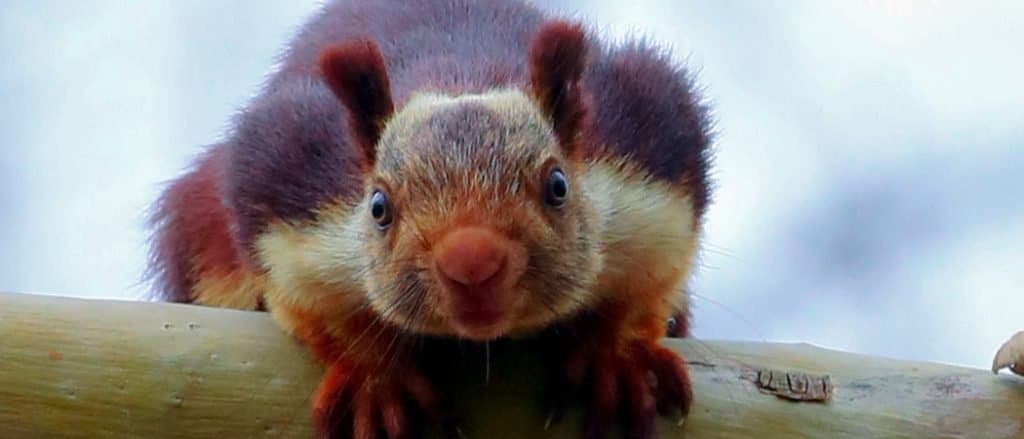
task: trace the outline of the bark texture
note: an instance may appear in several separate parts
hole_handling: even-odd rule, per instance
[[[82,299],[37,295],[0,293],[0,438],[39,437],[98,438],[148,437],[185,438],[312,437],[308,400],[323,370],[300,345],[280,331],[268,314],[174,304]],[[823,349],[811,345],[687,340],[665,340],[666,345],[683,353],[690,364],[697,402],[683,426],[663,417],[658,426],[663,438],[737,438],[760,437],[825,438],[1024,438],[1024,378],[992,371],[866,356]],[[489,358],[474,353],[458,359],[456,370],[468,385],[455,397],[464,416],[459,428],[467,438],[576,438],[580,415],[578,411],[547,429],[541,404],[540,365],[513,347],[493,351]]]

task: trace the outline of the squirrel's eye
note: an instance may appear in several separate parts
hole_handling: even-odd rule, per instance
[[[546,195],[546,201],[550,206],[557,207],[561,207],[565,203],[568,196],[569,188],[568,181],[563,171],[556,167],[551,173],[548,179]]]
[[[382,230],[387,228],[391,225],[392,219],[391,211],[386,198],[382,191],[376,190],[372,195],[370,201],[370,212],[378,227]]]
[[[669,317],[667,321],[667,327],[668,331],[670,334],[674,332],[678,324],[677,318],[673,317]]]

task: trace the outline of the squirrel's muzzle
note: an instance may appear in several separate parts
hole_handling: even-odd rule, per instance
[[[446,306],[452,324],[458,332],[465,332],[467,336],[487,338],[507,326],[514,307],[519,301],[516,285],[526,264],[526,253],[522,245],[487,227],[473,226],[463,226],[452,229],[433,245],[432,251],[435,267],[434,273],[443,289],[444,296],[442,300]]]

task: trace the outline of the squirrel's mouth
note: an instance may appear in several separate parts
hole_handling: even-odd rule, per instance
[[[515,295],[508,291],[494,291],[489,294],[480,294],[475,297],[487,297],[483,300],[467,300],[463,297],[450,297],[449,304],[449,324],[460,337],[475,340],[484,341],[500,337],[509,330],[516,305]]]
[[[507,313],[499,311],[488,311],[473,310],[471,311],[464,311],[456,315],[453,320],[452,325],[460,337],[475,340],[490,340],[499,337],[505,333],[506,329]]]

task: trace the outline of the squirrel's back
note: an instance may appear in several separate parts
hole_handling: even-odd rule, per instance
[[[271,88],[288,80],[316,75],[317,58],[323,50],[337,43],[362,37],[376,42],[383,56],[391,83],[391,91],[396,106],[401,107],[413,92],[422,90],[455,93],[480,93],[499,85],[512,83],[526,85],[527,71],[523,61],[526,47],[530,37],[544,21],[545,15],[529,3],[504,0],[424,0],[412,2],[401,0],[383,0],[375,1],[342,0],[329,3],[303,27],[287,47],[280,70],[268,81]]]

